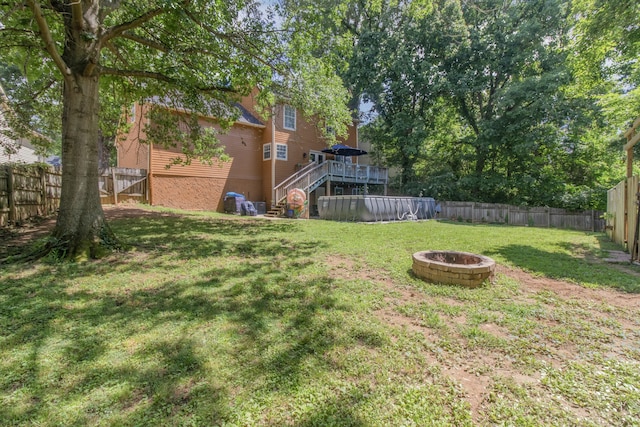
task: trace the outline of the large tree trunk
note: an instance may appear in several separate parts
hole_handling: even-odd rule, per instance
[[[99,130],[98,119],[99,101],[98,90],[99,76],[86,77],[77,74],[65,80],[63,99],[62,138],[62,189],[59,212],[55,229],[53,234],[54,240],[52,249],[64,258],[81,259],[100,257],[102,244],[112,242],[113,236],[106,224],[100,200],[98,181],[98,149],[97,145]]]

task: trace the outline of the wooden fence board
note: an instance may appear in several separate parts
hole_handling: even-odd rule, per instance
[[[608,191],[607,220],[611,239],[618,244],[623,246],[626,245],[626,238],[625,213],[626,209],[625,204],[626,181],[622,181],[613,188]]]
[[[590,210],[578,212],[573,212],[562,209],[543,207],[521,207],[502,204],[496,204],[450,201],[439,202],[441,207],[440,217],[454,220],[478,223],[503,223],[513,225],[543,227],[565,228],[586,231],[604,231],[605,222],[600,218],[603,212]]]
[[[56,212],[60,203],[62,175],[60,170],[52,167],[48,169],[26,165],[0,165],[0,226],[19,223],[33,217],[50,215]],[[101,172],[99,179],[99,187],[101,194],[101,203],[108,204],[123,200],[143,202],[147,201],[147,175],[145,169],[109,168]]]
[[[147,173],[145,169],[117,168],[107,168],[100,171],[99,185],[102,204],[117,204],[122,201],[148,202],[147,179]]]
[[[613,188],[607,191],[607,233],[614,242],[625,247],[628,251],[632,248],[635,236],[635,228],[638,214],[637,195],[640,190],[640,178],[637,176],[633,176],[622,181]]]
[[[41,166],[6,164],[0,166],[0,227],[23,222],[33,217],[50,215],[58,209],[59,203],[59,192],[53,189],[49,190],[47,183],[59,183],[61,179],[61,173],[53,167],[45,168]]]
[[[631,249],[634,243],[638,208],[637,203],[638,197],[637,195],[640,190],[639,185],[639,176],[635,176],[627,179],[627,230],[626,241],[629,249]]]

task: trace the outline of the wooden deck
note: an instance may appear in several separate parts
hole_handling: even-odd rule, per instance
[[[338,182],[364,184],[386,184],[388,180],[388,169],[384,168],[366,165],[350,164],[334,161],[327,161],[327,175],[329,180],[333,182]]]
[[[380,184],[384,185],[388,183],[388,169],[380,167],[365,165],[351,164],[335,161],[326,161],[320,164],[315,164],[311,163],[275,187],[275,200],[278,202],[283,201],[290,189],[297,188],[302,189],[309,194],[321,185],[328,181],[333,184],[340,183],[367,184]]]

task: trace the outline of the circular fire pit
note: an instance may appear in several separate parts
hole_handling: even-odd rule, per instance
[[[472,288],[480,286],[484,281],[488,279],[492,282],[494,275],[495,261],[488,257],[471,253],[450,251],[421,251],[413,254],[413,265],[412,269],[415,275],[423,280],[435,283],[453,284],[457,284]]]

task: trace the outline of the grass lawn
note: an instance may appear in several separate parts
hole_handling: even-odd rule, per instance
[[[209,214],[178,213],[149,208],[143,217],[114,220],[111,227],[132,248],[99,261],[81,264],[64,264],[49,260],[32,264],[15,264],[0,266],[0,426],[99,426],[311,426],[640,425],[640,267],[603,263],[606,250],[615,248],[604,235],[560,230],[429,221],[382,224],[357,224],[322,221],[267,220]],[[500,265],[495,283],[476,289],[425,283],[411,275],[411,253],[429,249],[469,251],[490,256]]]

